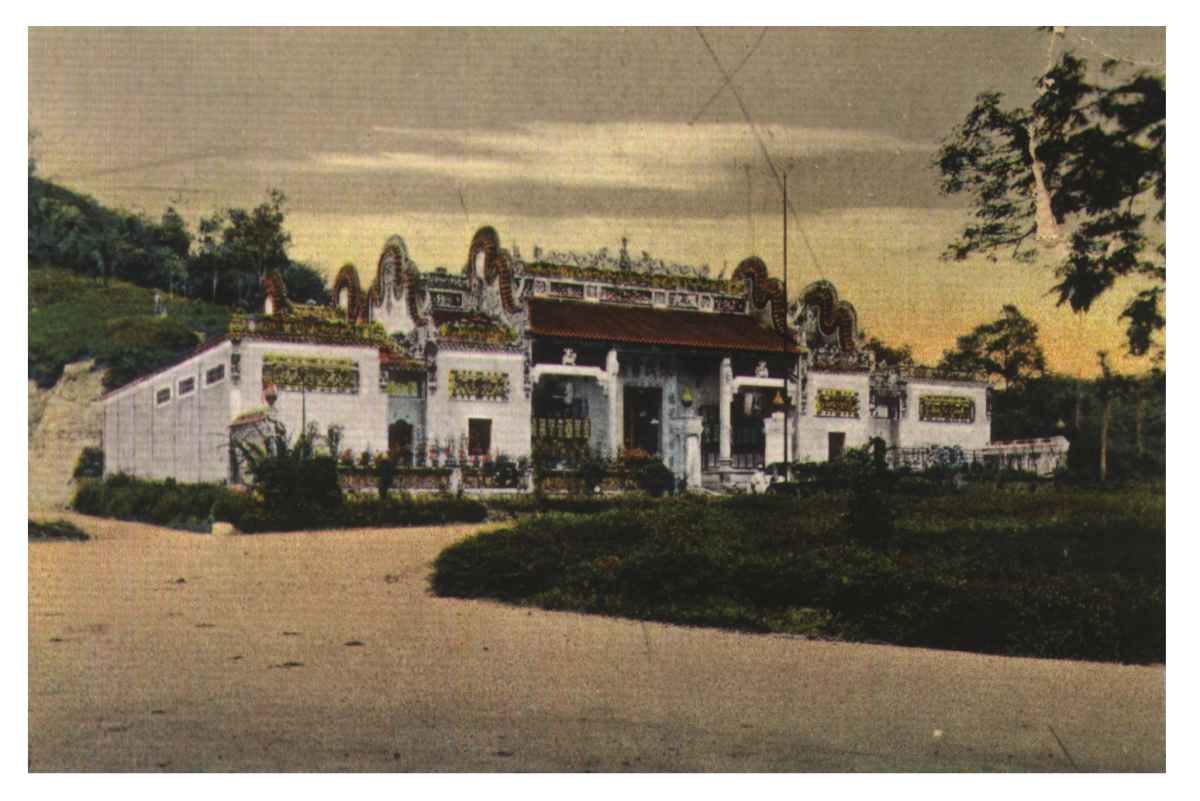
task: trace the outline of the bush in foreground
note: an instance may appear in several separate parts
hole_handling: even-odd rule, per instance
[[[976,487],[941,497],[892,497],[894,530],[887,537],[867,538],[847,526],[844,493],[819,493],[803,498],[749,496],[728,500],[678,499],[639,509],[620,509],[587,517],[552,514],[524,519],[509,529],[478,534],[448,548],[437,559],[431,585],[439,595],[494,598],[515,603],[689,624],[1002,654],[1146,663],[1165,661],[1165,524],[1163,496],[1142,487],[1116,493],[1080,489],[1033,494]]]
[[[229,522],[245,533],[363,527],[402,527],[481,521],[487,518],[487,507],[472,499],[443,496],[414,497],[409,495],[350,497],[329,508],[309,505],[301,516],[294,506],[272,504],[253,494],[236,491],[220,484],[183,484],[172,480],[154,481],[119,474],[102,481],[86,481],[81,484],[73,502],[73,508],[81,513],[195,531],[208,531],[213,521]]]
[[[31,519],[28,522],[28,540],[33,541],[88,541],[91,537],[69,521],[59,519],[52,521],[35,521]]]

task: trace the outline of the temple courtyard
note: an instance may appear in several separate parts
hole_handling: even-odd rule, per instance
[[[34,771],[731,771],[1161,771],[1165,769],[1165,668],[1010,658],[686,628],[434,597],[427,588],[431,562],[440,550],[479,526],[217,537],[70,515],[94,539],[85,543],[38,543],[29,545],[29,768]]]

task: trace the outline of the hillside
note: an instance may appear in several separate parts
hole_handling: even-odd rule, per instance
[[[64,509],[74,489],[71,476],[82,448],[101,445],[102,414],[98,402],[105,389],[181,354],[203,339],[226,330],[230,312],[226,307],[182,299],[164,299],[165,318],[154,316],[154,290],[115,280],[107,284],[57,268],[29,269],[29,498],[31,509]]]
[[[230,308],[199,301],[163,296],[166,321],[154,315],[154,290],[113,279],[106,284],[63,269],[31,266],[29,270],[29,328],[28,377],[44,389],[53,386],[68,363],[94,359],[103,367],[124,361],[134,343],[114,341],[114,326],[126,330],[136,327],[147,341],[137,343],[138,371],[147,370],[187,350],[202,340],[227,330]],[[180,336],[180,329],[191,332],[193,336]],[[118,376],[126,380],[133,376]]]

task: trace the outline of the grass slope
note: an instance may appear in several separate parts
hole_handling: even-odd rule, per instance
[[[153,321],[153,290],[114,280],[106,286],[90,278],[57,268],[29,268],[29,344],[28,361],[29,377],[44,387],[53,386],[66,364],[90,358],[107,359],[113,355],[109,334],[111,325],[116,321]],[[205,338],[226,331],[230,313],[226,307],[176,297],[165,302],[168,317]],[[192,345],[176,338],[180,344],[166,349],[164,358],[186,352]],[[155,365],[147,364],[143,369],[150,369]]]
[[[1002,654],[1144,663],[1165,661],[1165,499],[1159,487],[1135,486],[1116,491],[1039,487],[1035,493],[978,486],[936,497],[893,496],[888,501],[896,513],[896,533],[870,543],[846,533],[846,495],[825,493],[803,498],[672,499],[644,509],[625,509],[589,516],[552,514],[520,521],[511,528],[475,535],[443,551],[436,561],[431,585],[442,596],[488,597],[519,604],[687,624]]]

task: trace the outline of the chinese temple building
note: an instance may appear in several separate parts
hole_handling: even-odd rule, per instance
[[[952,446],[980,454],[991,448],[988,384],[974,376],[952,375],[924,368],[875,364],[863,341],[855,309],[825,280],[808,285],[791,304],[760,258],[744,259],[729,279],[709,277],[706,270],[603,250],[588,254],[506,250],[492,227],[473,235],[462,272],[420,271],[399,236],[388,239],[369,287],[350,264],[336,274],[330,307],[291,304],[277,275],[268,275],[263,314],[234,317],[227,334],[207,343],[183,360],[104,396],[106,471],[189,481],[242,480],[230,441],[270,417],[295,434],[311,424],[341,427],[337,450],[389,452],[403,465],[446,465],[550,453],[568,459],[586,449],[611,457],[636,449],[659,457],[688,488],[742,486],[762,467],[785,459],[823,462],[879,436],[900,460],[918,463],[929,449]]]

